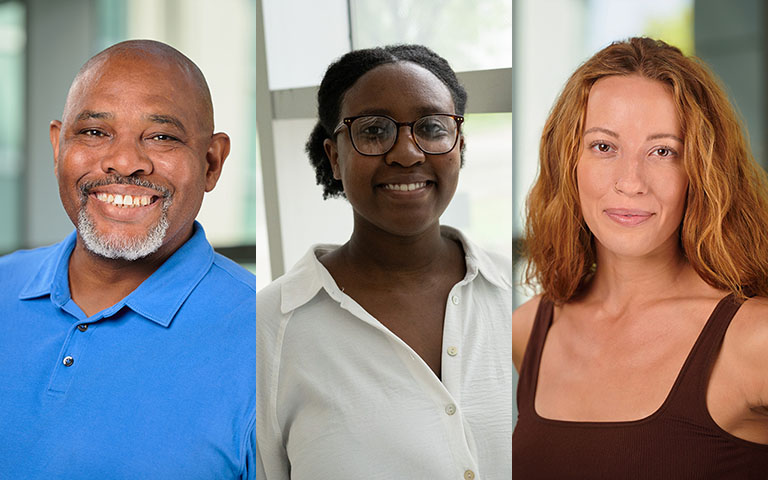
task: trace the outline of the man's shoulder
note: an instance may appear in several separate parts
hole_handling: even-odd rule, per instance
[[[34,275],[51,262],[51,259],[58,254],[60,244],[47,246],[31,249],[24,249],[0,256],[0,278],[4,284],[9,281],[22,281],[26,282],[30,275]]]
[[[216,312],[221,315],[251,319],[255,316],[255,302],[256,298],[255,277],[252,273],[231,260],[214,252],[214,257],[210,266],[195,284],[185,303],[210,312]]]
[[[213,264],[213,268],[217,269],[222,275],[222,279],[227,282],[229,287],[236,286],[244,289],[255,295],[256,287],[255,275],[251,272],[232,260],[218,253],[214,253]]]
[[[0,256],[0,268],[32,266],[39,264],[49,257],[57,248],[60,244],[56,244],[47,246],[30,249],[22,249]]]

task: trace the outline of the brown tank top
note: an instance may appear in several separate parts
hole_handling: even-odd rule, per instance
[[[718,303],[690,352],[669,394],[658,410],[646,418],[633,421],[605,422],[579,422],[544,419],[536,414],[534,406],[535,394],[542,350],[553,318],[553,303],[544,299],[540,302],[521,368],[517,398],[519,414],[513,437],[513,480],[546,479],[550,480],[577,479],[730,480],[768,480],[768,446],[739,439],[722,430],[711,417],[706,406],[706,394],[710,373],[731,320],[741,304],[730,295]]]

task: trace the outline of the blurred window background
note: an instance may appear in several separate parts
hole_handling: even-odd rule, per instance
[[[24,138],[24,107],[25,85],[24,81],[25,53],[25,11],[24,4],[20,2],[0,2],[0,226],[0,253],[15,250],[21,243],[22,199],[21,179],[23,166]]]

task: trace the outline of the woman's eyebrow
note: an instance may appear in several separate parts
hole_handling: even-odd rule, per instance
[[[647,137],[647,140],[655,140],[663,138],[670,138],[675,140],[681,143],[684,143],[682,139],[677,136],[673,134],[665,133],[657,133],[659,134],[654,134]]]
[[[605,128],[599,127],[594,127],[587,129],[584,133],[584,135],[595,132],[601,132],[606,134],[612,136],[617,139],[619,138],[619,134],[611,130]]]
[[[674,134],[666,133],[658,133],[647,136],[647,140],[655,140],[663,138],[670,138],[675,140],[681,143],[684,143],[682,139]],[[593,127],[588,129],[584,132],[584,136],[590,133],[601,132],[619,139],[619,134],[609,129],[604,128],[600,127]]]

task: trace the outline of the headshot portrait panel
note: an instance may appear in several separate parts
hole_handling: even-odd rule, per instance
[[[763,141],[765,127],[764,20],[764,5],[746,1],[725,4],[698,0],[654,1],[557,1],[546,4],[522,0],[516,3],[516,101],[516,114],[529,120],[515,129],[515,295],[513,321],[513,357],[517,374],[513,444],[513,478],[534,479],[565,478],[763,478],[768,468],[766,341],[768,337],[768,181]]]
[[[4,39],[0,63],[0,180],[9,201],[1,203],[0,276],[0,317],[7,332],[0,340],[0,352],[13,360],[0,365],[1,429],[9,435],[0,445],[0,478],[255,478],[255,130],[255,2],[248,0],[207,1],[173,2],[74,1],[65,3],[33,0],[0,2],[0,32]]]
[[[460,2],[263,2],[264,64],[257,73],[263,223],[259,223],[257,270],[257,443],[265,479],[356,478],[506,478],[510,477],[512,409],[511,318],[512,3],[508,1]]]

